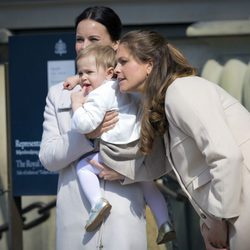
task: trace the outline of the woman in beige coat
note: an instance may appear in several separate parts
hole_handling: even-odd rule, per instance
[[[141,151],[145,154],[150,154],[155,137],[161,135],[165,141],[165,154],[183,190],[201,218],[201,228],[207,250],[222,249],[239,250],[250,250],[250,221],[249,217],[250,203],[250,114],[238,101],[217,85],[195,75],[195,71],[188,63],[181,53],[169,43],[158,33],[151,31],[133,31],[124,35],[120,42],[117,52],[118,63],[115,69],[122,92],[129,92],[138,91],[144,94],[143,105],[143,112],[141,134]]]
[[[112,212],[105,222],[98,230],[92,233],[85,232],[84,226],[87,219],[90,206],[88,201],[83,193],[80,189],[75,169],[75,165],[80,157],[93,150],[93,146],[85,136],[71,130],[71,121],[72,113],[70,99],[71,92],[63,88],[63,82],[50,88],[46,101],[46,105],[44,114],[43,133],[39,157],[44,167],[51,171],[59,172],[56,214],[56,250],[92,250],[96,249],[119,250],[147,250],[145,214],[145,204],[140,184],[134,184],[122,186],[120,181],[106,182],[102,181],[102,189],[105,197],[109,200],[112,205]],[[86,46],[91,43],[99,43],[112,46],[116,48],[121,30],[121,23],[119,18],[110,8],[104,7],[90,7],[82,12],[76,20],[76,50],[77,52]],[[110,178],[113,180],[121,178],[121,176],[109,171],[101,174],[101,177]],[[102,130],[110,128],[109,122],[112,128],[112,120],[108,119],[107,126],[103,126]],[[80,87],[79,85],[71,91],[78,91]],[[131,182],[133,181],[125,178],[124,182]]]

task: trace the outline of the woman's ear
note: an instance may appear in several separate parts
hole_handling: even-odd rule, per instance
[[[106,80],[111,80],[113,78],[114,74],[114,68],[113,67],[109,67],[107,70],[106,75]]]
[[[113,42],[112,46],[115,51],[118,49],[119,41],[120,40]]]
[[[153,63],[152,60],[149,60],[148,64],[147,65],[147,70],[146,68],[147,72],[147,74],[148,76],[151,72],[153,67]]]

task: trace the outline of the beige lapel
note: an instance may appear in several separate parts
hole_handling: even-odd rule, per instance
[[[164,144],[165,142],[166,155],[169,160],[170,157],[170,143],[168,133],[167,131],[164,135]]]
[[[80,86],[78,84],[74,89],[70,91],[68,90],[62,90],[62,92],[60,93],[57,110],[58,120],[59,128],[61,132],[61,133],[65,133],[69,131],[71,128],[71,118],[73,113],[72,112],[71,103],[71,99],[70,97],[72,92],[78,91],[80,90]]]
[[[75,92],[80,90],[80,86],[78,85],[72,90],[65,90],[67,89],[62,90],[62,91],[59,98],[58,108],[58,112],[60,112],[66,110],[71,110],[71,99],[70,97],[72,92]]]

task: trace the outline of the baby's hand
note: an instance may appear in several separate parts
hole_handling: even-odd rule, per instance
[[[76,109],[80,107],[81,107],[84,102],[84,97],[82,93],[82,91],[77,91],[79,92],[75,92],[71,94],[71,99],[72,109],[74,113]]]
[[[85,87],[76,92],[71,93],[71,103],[73,112],[75,112],[75,110],[83,105],[86,100],[87,96],[86,98],[86,89]]]
[[[67,78],[64,82],[63,87],[64,85],[64,89],[70,90],[74,88],[75,86],[79,84],[79,76],[77,75],[73,75],[75,76],[71,76]]]

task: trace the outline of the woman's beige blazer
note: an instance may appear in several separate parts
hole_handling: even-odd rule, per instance
[[[92,147],[88,140],[82,135],[71,131],[71,114],[70,91],[63,89],[63,84],[61,83],[50,88],[46,101],[46,105],[44,115],[43,133],[39,157],[44,167],[51,171],[57,171],[59,175],[56,215],[56,250],[88,250],[99,249],[118,250],[126,250],[130,249],[147,250],[145,211],[145,204],[140,184],[134,184],[122,186],[118,181],[110,182],[102,183],[102,188],[105,189],[104,196],[109,200],[112,205],[112,209],[110,215],[100,229],[93,233],[86,233],[84,227],[87,219],[90,206],[85,196],[80,189],[75,170],[75,161],[88,152],[92,150]]]
[[[169,122],[169,135],[165,135],[166,154],[176,174],[180,184],[203,221],[209,226],[209,221],[215,218],[225,218],[230,220],[230,250],[250,250],[250,236],[249,238],[250,227],[250,116],[249,112],[235,99],[217,85],[199,77],[184,77],[176,80],[171,84],[166,93],[165,104],[166,115]]]

